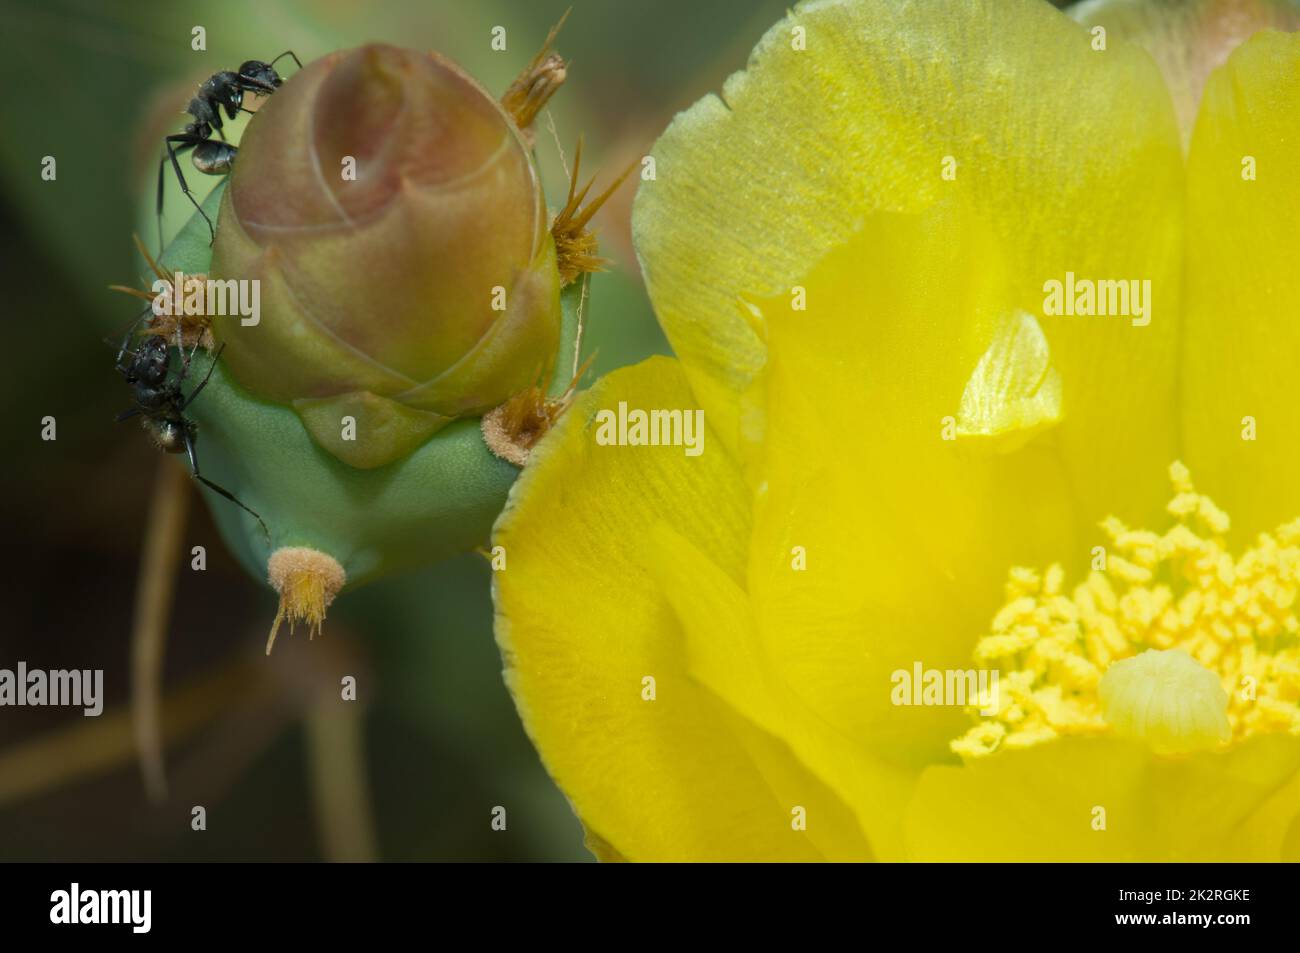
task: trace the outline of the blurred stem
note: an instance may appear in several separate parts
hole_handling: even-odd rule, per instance
[[[167,633],[190,500],[189,479],[183,468],[164,457],[160,462],[146,523],[145,543],[136,594],[131,644],[132,662],[132,706],[135,746],[147,795],[155,803],[166,799],[167,787],[164,769],[160,709],[162,690],[162,672]]]
[[[337,862],[371,862],[377,859],[376,843],[365,761],[363,710],[354,702],[343,702],[337,696],[325,695],[311,704],[304,719],[309,749],[308,753],[318,833],[321,838],[325,859]]]
[[[58,788],[65,784],[110,770],[130,757],[133,745],[131,713],[124,709],[105,712],[101,717],[79,719],[73,724],[0,753],[0,806]],[[165,701],[164,710],[167,741],[178,740],[205,724],[247,691],[256,674],[242,657],[237,662],[187,684]]]

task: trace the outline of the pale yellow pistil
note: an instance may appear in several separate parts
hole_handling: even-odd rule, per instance
[[[978,722],[950,747],[965,758],[975,758],[1068,735],[1119,735],[1143,740],[1158,754],[1176,755],[1228,745],[1261,733],[1300,733],[1300,623],[1294,605],[1300,586],[1300,519],[1259,536],[1254,546],[1235,560],[1224,547],[1229,517],[1194,489],[1187,468],[1176,462],[1169,470],[1176,494],[1167,509],[1178,521],[1166,534],[1129,529],[1112,516],[1102,526],[1112,542],[1085,581],[1066,594],[1062,567],[1055,565],[1043,573],[1021,567],[1010,571],[1006,603],[993,620],[992,632],[976,643],[976,663],[1000,671],[995,713],[986,717],[971,709]]]

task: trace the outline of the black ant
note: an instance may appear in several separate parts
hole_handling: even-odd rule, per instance
[[[130,346],[132,337],[151,308],[141,314],[127,332],[118,351],[116,368],[134,389],[135,406],[117,415],[117,423],[139,415],[159,448],[168,453],[186,453],[194,478],[220,495],[231,501],[256,518],[264,533],[269,537],[269,532],[260,515],[227,490],[201,474],[195,448],[198,428],[196,423],[185,416],[184,412],[206,385],[225,345],[218,346],[205,377],[187,397],[180,386],[187,378],[191,361],[199,346],[198,335],[190,350],[186,352],[182,336],[182,321],[176,321],[176,345],[181,361],[179,372],[171,380],[171,356],[166,335],[155,332],[148,333],[133,351]]]
[[[230,173],[238,148],[225,141],[221,111],[224,107],[228,119],[234,120],[240,111],[253,112],[242,107],[244,93],[270,95],[284,82],[273,67],[283,57],[290,56],[301,70],[302,65],[294,51],[285,51],[270,62],[246,61],[235,71],[220,71],[203,82],[185,110],[192,118],[182,133],[169,135],[164,139],[165,151],[159,166],[157,193],[157,212],[161,255],[164,170],[170,160],[182,191],[203,217],[210,230],[210,241],[215,239],[215,227],[191,192],[181,170],[177,156],[192,148],[192,163],[201,172],[212,176]],[[221,142],[211,138],[214,131],[221,137]]]

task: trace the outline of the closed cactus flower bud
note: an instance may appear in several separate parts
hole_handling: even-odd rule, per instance
[[[576,149],[567,200],[550,221],[529,145],[531,120],[564,80],[565,62],[550,50],[554,32],[498,104],[458,68],[434,54],[374,45],[334,54],[289,76],[246,126],[232,173],[215,187],[195,214],[150,269],[166,284],[178,273],[201,291],[198,309],[175,319],[192,387],[184,414],[194,424],[203,484],[221,533],[239,560],[281,596],[266,648],[283,622],[317,632],[336,595],[397,569],[438,560],[482,546],[531,447],[566,408],[576,383],[587,282],[577,279],[602,266],[587,222],[622,179],[594,198],[577,181],[581,149]]]
[[[215,332],[232,378],[257,399],[292,406],[316,442],[350,466],[373,469],[403,457],[457,417],[481,414],[538,382],[551,369],[561,334],[560,279],[541,186],[527,145],[515,122],[492,97],[455,65],[434,54],[376,44],[334,54],[310,64],[267,100],[246,132],[222,204],[210,271],[214,278],[260,281],[260,320],[254,325],[235,315],[215,318]],[[353,419],[351,435],[341,422]]]

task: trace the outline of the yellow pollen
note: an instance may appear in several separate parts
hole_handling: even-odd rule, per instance
[[[1175,755],[1236,742],[1265,733],[1300,733],[1300,623],[1294,606],[1300,586],[1300,519],[1258,536],[1253,547],[1235,559],[1225,548],[1230,519],[1209,498],[1196,493],[1186,466],[1176,462],[1169,469],[1175,495],[1166,509],[1178,522],[1164,534],[1129,528],[1112,516],[1100,524],[1111,543],[1085,580],[1066,593],[1063,568],[1055,564],[1045,572],[1016,567],[1009,572],[1005,604],[974,651],[976,663],[1000,672],[993,715],[968,709],[977,723],[950,746],[966,759],[1024,747],[1065,735],[1118,735],[1144,739],[1157,754]]]

